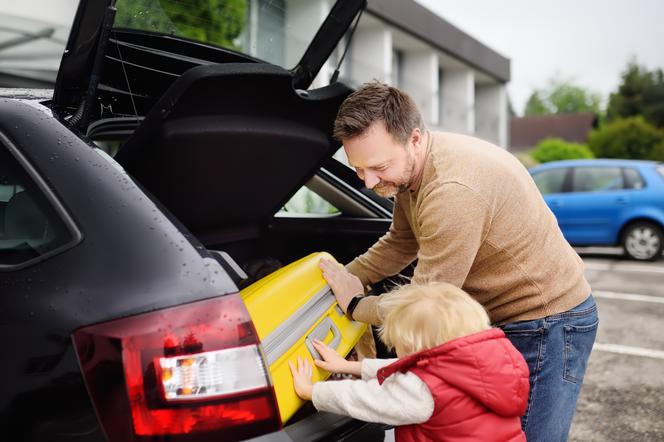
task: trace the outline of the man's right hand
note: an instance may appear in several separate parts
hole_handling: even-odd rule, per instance
[[[334,293],[338,303],[342,310],[346,312],[348,305],[353,297],[364,295],[364,289],[362,283],[358,277],[350,273],[342,266],[332,261],[325,259],[321,259],[319,266],[323,272],[323,276]]]

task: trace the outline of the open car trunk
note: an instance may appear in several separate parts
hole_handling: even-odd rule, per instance
[[[287,361],[297,356],[305,357],[312,353],[311,338],[327,340],[344,355],[350,351],[365,330],[365,326],[349,320],[337,306],[317,267],[318,255],[290,264],[313,251],[324,250],[325,243],[302,241],[305,230],[298,220],[274,218],[274,214],[309,180],[341,145],[332,136],[333,122],[339,106],[352,90],[340,83],[306,91],[294,88],[294,74],[277,66],[260,63],[228,63],[194,67],[178,78],[152,108],[114,158],[210,249],[227,251],[250,275],[238,284],[244,288],[241,292],[264,346],[284,424],[305,404],[294,395]],[[338,245],[343,244],[352,226],[338,236]],[[296,421],[316,410],[309,408],[295,416]],[[323,380],[328,374],[322,371],[316,375]],[[320,236],[315,230],[309,234]]]

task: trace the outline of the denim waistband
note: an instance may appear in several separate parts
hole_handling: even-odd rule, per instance
[[[597,308],[594,298],[591,293],[583,302],[567,311],[549,316],[547,318],[551,319],[567,317],[576,316],[583,316],[588,314],[596,310]]]

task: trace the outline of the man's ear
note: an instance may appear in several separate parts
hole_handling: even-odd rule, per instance
[[[412,130],[410,137],[410,140],[412,144],[418,148],[421,147],[422,139],[422,131],[417,127]]]

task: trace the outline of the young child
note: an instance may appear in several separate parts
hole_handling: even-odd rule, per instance
[[[318,410],[347,415],[365,421],[396,425],[395,435],[396,441],[526,441],[519,417],[525,412],[528,400],[529,374],[525,361],[499,328],[491,328],[488,317],[483,307],[462,290],[445,282],[426,285],[407,285],[383,296],[378,307],[382,321],[380,336],[387,346],[394,349],[399,359],[365,359],[360,362],[346,360],[319,340],[313,344],[324,360],[314,360],[316,366],[334,373],[350,373],[362,379],[311,383],[312,367],[307,360],[298,359],[296,367],[289,361],[296,392],[302,399],[311,400]]]

